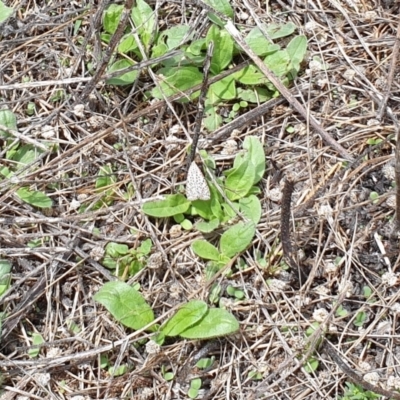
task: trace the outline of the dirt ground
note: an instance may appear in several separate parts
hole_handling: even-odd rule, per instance
[[[203,236],[215,244],[224,228],[205,236],[195,229],[180,229],[172,218],[151,218],[141,211],[144,203],[179,191],[185,180],[186,160],[198,109],[197,101],[151,100],[147,93],[156,86],[150,63],[143,67],[133,85],[124,86],[107,85],[105,81],[101,54],[106,58],[109,46],[100,40],[101,16],[106,3],[71,1],[50,2],[22,0],[5,4],[17,10],[0,28],[0,110],[10,109],[17,117],[18,132],[11,132],[12,143],[2,137],[1,171],[16,168],[9,154],[15,146],[29,145],[42,150],[12,178],[1,173],[0,202],[0,257],[12,265],[10,286],[1,298],[3,315],[0,360],[3,399],[187,399],[191,379],[199,377],[203,381],[197,399],[340,399],[350,382],[400,399],[399,285],[399,245],[391,236],[395,207],[395,118],[399,113],[399,70],[398,63],[399,9],[397,1],[233,1],[234,21],[243,33],[260,21],[270,24],[294,23],[298,33],[307,36],[307,53],[297,77],[287,88],[305,111],[306,119],[284,95],[269,101],[262,115],[249,114],[235,131],[222,125],[216,132],[203,131],[199,144],[216,161],[218,175],[232,166],[235,155],[248,135],[257,136],[265,149],[267,169],[260,186],[262,217],[251,245],[232,262],[230,275],[219,274],[217,281],[223,289],[230,285],[243,291],[244,297],[236,300],[224,294],[226,306],[240,323],[240,330],[232,335],[202,341],[168,339],[155,354],[148,348],[149,332],[131,330],[118,323],[93,297],[103,284],[116,278],[101,262],[106,244],[113,241],[134,248],[150,237],[153,246],[145,267],[127,281],[140,286],[140,291],[161,321],[194,293],[208,303],[210,294],[205,272],[206,261],[195,256],[190,245]],[[211,23],[201,3],[184,0],[147,3],[158,12],[159,30],[186,23],[194,25],[197,38],[203,37]],[[52,207],[38,209],[15,194],[22,186],[46,193],[52,199]],[[282,247],[282,209],[288,210],[290,242],[293,248],[292,265]],[[286,181],[294,183],[292,197],[285,209],[282,192]],[[331,146],[312,125],[313,117],[338,147]],[[111,177],[107,187],[99,191],[99,172],[106,170]],[[199,369],[195,362],[204,357],[214,357],[210,368]],[[223,154],[228,139],[237,145],[233,153]],[[233,106],[228,101],[218,112],[228,115]],[[295,264],[306,278],[299,286]],[[45,342],[35,347],[34,338],[40,336]],[[233,64],[250,59],[244,53]],[[242,114],[263,106],[252,104]],[[123,366],[123,373],[113,374],[111,370]],[[173,380],[166,380],[166,373],[173,372]]]

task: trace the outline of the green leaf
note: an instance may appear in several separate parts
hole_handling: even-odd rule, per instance
[[[5,110],[0,110],[0,125],[2,125],[12,130],[17,130],[17,120],[15,114],[11,111],[7,109],[3,109]],[[0,130],[0,137],[4,137],[6,138],[10,136],[10,134],[4,131]]]
[[[292,66],[297,72],[299,71],[301,62],[303,61],[306,54],[307,48],[307,40],[306,36],[301,35],[294,38],[290,41],[286,48],[288,54],[291,61]]]
[[[192,243],[191,247],[194,253],[198,256],[204,259],[218,261],[220,256],[218,249],[207,241],[205,240],[197,240]]]
[[[136,6],[132,10],[131,16],[135,26],[137,29],[145,47],[147,48],[149,45],[153,35],[156,36],[157,30],[157,22],[154,11],[152,9],[145,1],[141,0],[136,0]]]
[[[225,183],[225,191],[228,198],[232,201],[239,199],[247,195],[255,180],[256,176],[256,170],[254,165],[248,160],[244,160],[239,166],[228,171],[227,172],[227,177]]]
[[[279,50],[280,46],[272,43],[266,38],[258,27],[254,27],[245,38],[246,42],[253,51],[259,56],[265,56]]]
[[[146,302],[140,293],[124,282],[108,282],[94,295],[94,299],[101,304],[111,313],[114,318],[125,326],[137,330],[141,329],[150,323],[154,320],[154,314],[152,309]]]
[[[47,195],[40,191],[32,191],[27,187],[22,187],[16,191],[16,195],[22,200],[28,204],[40,208],[50,208],[52,205],[52,201]]]
[[[304,366],[305,371],[309,373],[312,373],[316,371],[319,365],[319,360],[314,357],[310,357],[306,362],[306,363]]]
[[[203,221],[198,222],[195,226],[197,230],[203,233],[209,233],[217,229],[220,223],[219,219],[215,218],[217,219],[213,219],[210,221],[209,222]]]
[[[154,88],[152,91],[152,96],[159,99],[164,99],[163,93],[167,97],[179,92],[182,92],[202,82],[202,75],[198,68],[194,67],[187,66],[185,67],[162,68],[158,71],[160,78],[159,87]],[[192,95],[192,99],[198,96],[198,92]]]
[[[0,23],[4,22],[5,21],[12,15],[14,11],[13,8],[7,7],[1,0],[0,3]]]
[[[180,334],[187,329],[191,327],[201,320],[205,315],[207,313],[208,307],[206,303],[202,301],[196,300],[192,300],[186,304],[181,307],[174,316],[167,321],[165,325],[161,328],[161,332],[166,336],[174,337]]]
[[[105,80],[107,84],[112,85],[120,86],[127,85],[134,83],[139,73],[140,72],[137,70],[124,73],[119,76]],[[131,66],[135,64],[134,62],[126,59],[122,59],[124,60],[119,60],[114,63],[108,68],[107,73],[111,73],[122,70]]]
[[[221,235],[220,246],[221,253],[228,257],[232,257],[244,250],[248,247],[252,240],[254,236],[255,232],[255,226],[253,222],[248,222],[246,223],[240,222],[233,226]]]
[[[170,217],[179,214],[185,213],[189,208],[191,204],[182,194],[178,194],[174,195],[169,195],[163,200],[148,202],[143,205],[142,209],[145,214],[155,217]]]
[[[265,172],[266,165],[265,162],[265,155],[263,147],[260,141],[257,137],[253,136],[247,136],[243,143],[243,151],[236,156],[234,162],[234,168],[238,167],[241,163],[248,160],[254,165],[256,173],[255,179],[252,183],[252,185],[257,184],[262,178]]]
[[[137,250],[139,252],[144,255],[148,255],[150,252],[153,244],[151,239],[147,239],[143,241]]]
[[[233,77],[239,82],[245,85],[260,85],[265,84],[269,82],[267,78],[253,65],[250,65],[246,67],[233,74]]]
[[[279,24],[263,24],[264,29],[265,28],[268,35],[271,39],[277,39],[289,36],[294,33],[296,29],[296,25],[291,22],[288,23],[283,25]]]
[[[228,76],[211,85],[210,86],[207,95],[207,99],[208,97],[210,103],[213,104],[219,103],[222,100],[231,100],[237,98],[236,88],[236,84],[234,79],[232,76]]]
[[[211,25],[206,37],[207,46],[212,40],[214,44],[214,50],[212,55],[210,68],[211,72],[215,75],[219,74],[220,72],[230,65],[233,55],[234,43],[231,37],[228,32],[224,30],[222,31],[215,25]]]
[[[45,342],[43,338],[40,334],[36,333],[33,333],[32,336],[32,344],[35,345],[39,345]],[[28,353],[29,357],[33,358],[38,356],[40,351],[40,347],[36,347],[38,348],[33,348],[28,350]]]
[[[243,214],[246,217],[257,225],[261,218],[262,210],[260,201],[256,196],[252,195],[248,196],[239,200],[240,210]]]
[[[166,43],[169,50],[170,50],[177,48],[180,44],[181,45],[183,40],[189,31],[190,28],[189,25],[177,25],[164,31],[162,35],[160,35],[160,38],[166,36],[167,38]]]
[[[113,242],[109,242],[106,246],[105,250],[107,255],[108,255],[115,258],[123,256],[127,254],[130,248],[126,245]]]
[[[223,14],[229,18],[233,19],[234,15],[234,12],[228,0],[204,0],[205,3],[209,5],[216,10]],[[209,13],[209,17],[211,21],[220,26],[223,26],[225,23],[218,17],[215,14]]]
[[[213,356],[210,358],[203,358],[199,360],[196,364],[196,367],[201,369],[205,369],[210,368],[213,364],[215,360],[215,357]]]
[[[125,54],[129,52],[134,51],[138,47],[135,39],[131,32],[121,38],[121,42],[118,46],[118,51]]]
[[[267,56],[264,61],[267,66],[278,78],[282,78],[284,76],[289,72],[290,68],[289,63],[290,65],[290,58],[287,50],[281,50]]]
[[[207,314],[196,324],[181,333],[180,336],[187,339],[207,339],[229,335],[239,330],[239,324],[235,317],[232,314],[225,310],[216,308],[213,308],[208,310]]]
[[[118,26],[124,7],[125,6],[121,5],[111,4],[104,13],[103,16],[103,26],[105,31],[111,34],[114,34]]]

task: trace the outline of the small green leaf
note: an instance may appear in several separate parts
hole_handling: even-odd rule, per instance
[[[212,40],[214,44],[214,49],[211,61],[210,69],[213,74],[216,75],[229,66],[232,60],[233,54],[234,43],[231,37],[227,31],[223,30],[222,31],[215,25],[211,25],[206,37],[207,46]]]
[[[134,83],[139,73],[138,69],[130,72],[123,73],[119,76],[105,80],[107,84],[112,85],[120,86],[127,85]],[[122,59],[124,60],[119,60],[114,63],[108,68],[107,73],[111,73],[122,70],[131,66],[134,65],[134,62],[126,59]]]
[[[254,27],[245,38],[246,42],[253,51],[259,56],[265,56],[279,50],[280,49],[279,45],[271,43],[264,35],[258,27]]]
[[[225,183],[225,190],[228,198],[232,201],[239,199],[247,195],[255,180],[256,176],[256,171],[254,165],[250,161],[246,160],[237,167],[227,171],[227,177]]]
[[[191,204],[182,194],[178,194],[174,195],[169,195],[163,200],[148,202],[143,205],[142,209],[145,214],[155,217],[170,217],[179,214],[185,213],[189,208]]]
[[[191,327],[200,321],[205,315],[207,313],[208,307],[206,303],[202,301],[196,300],[192,300],[186,304],[181,307],[173,317],[169,319],[161,330],[165,336],[176,336],[180,334],[187,329]]]
[[[286,48],[290,58],[292,66],[297,72],[299,71],[301,62],[303,61],[306,54],[307,48],[307,40],[306,36],[302,35],[301,36],[297,36],[290,41]]]
[[[103,26],[105,31],[111,34],[114,34],[118,26],[124,7],[125,6],[121,5],[111,4],[104,13],[103,16]]]
[[[310,357],[306,362],[306,363],[304,366],[305,371],[308,373],[312,373],[316,371],[319,365],[319,360],[313,357]]]
[[[373,293],[370,287],[368,286],[364,286],[363,289],[363,295],[365,298],[369,298],[372,294]]]
[[[114,282],[108,282],[94,295],[94,299],[105,307],[113,316],[118,321],[130,328],[137,330],[141,329],[150,323],[154,320],[154,314],[152,309],[146,302],[140,293],[124,282],[112,281]]]
[[[188,66],[186,67],[163,68],[158,71],[160,78],[159,87],[154,88],[152,91],[152,96],[159,99],[163,99],[165,95],[166,97],[170,96],[176,93],[184,91],[202,82],[203,77],[201,73],[198,68]],[[199,93],[192,95],[192,98],[195,98]]]
[[[13,13],[14,12],[13,8],[7,7],[1,0],[0,3],[0,23],[2,23],[8,19]]]
[[[52,201],[47,195],[42,192],[38,191],[32,191],[28,188],[26,187],[22,187],[16,191],[16,195],[22,200],[28,204],[40,208],[50,208],[52,205]]]
[[[239,203],[240,209],[244,216],[250,220],[256,225],[257,225],[261,218],[262,210],[260,201],[256,196],[252,195],[250,195],[250,196],[239,199]]]
[[[213,364],[215,360],[215,357],[213,356],[210,358],[203,358],[199,360],[196,364],[196,367],[202,369],[206,369],[210,368]]]
[[[353,322],[353,324],[357,327],[362,327],[364,324],[368,319],[368,315],[366,312],[362,311],[361,311],[357,313],[355,318]]]
[[[126,35],[121,39],[121,43],[118,46],[118,51],[125,54],[129,52],[134,51],[138,47],[135,39],[131,32],[130,33]]]
[[[181,337],[189,339],[207,339],[224,336],[234,333],[239,329],[239,324],[235,317],[227,311],[222,309],[214,308],[209,310],[202,320],[190,328],[180,334]]]
[[[128,372],[128,368],[127,365],[124,364],[117,367],[115,366],[110,367],[108,371],[111,376],[114,377],[121,376]]]
[[[297,29],[295,24],[291,22],[288,23],[283,25],[281,24],[263,24],[264,27],[270,39],[277,39],[285,37],[290,35],[294,33],[296,29]]]
[[[106,246],[105,251],[106,249],[106,254],[110,256],[115,258],[123,256],[127,254],[130,248],[126,245],[113,242],[109,242]]]
[[[240,222],[233,226],[221,235],[220,246],[221,253],[228,257],[232,257],[244,250],[248,247],[252,240],[254,236],[255,232],[255,226],[253,222]]]
[[[36,333],[33,333],[32,336],[32,344],[35,345],[39,345],[45,342],[43,338],[40,334]],[[28,353],[29,357],[33,358],[38,356],[40,351],[40,347],[36,347],[38,348],[33,348],[28,350]]]
[[[7,109],[3,109],[5,110],[0,110],[0,125],[2,125],[11,130],[17,130],[17,120],[15,114],[11,111]],[[6,138],[10,136],[10,134],[5,131],[0,130],[0,137],[4,137]],[[0,19],[1,21],[1,16]]]
[[[205,240],[197,240],[192,243],[191,247],[194,253],[198,256],[204,259],[218,261],[220,257],[220,254],[217,248],[207,241]]]
[[[195,226],[197,230],[203,233],[209,233],[217,229],[220,223],[219,219],[212,219],[212,220],[208,222],[204,221],[199,221]]]
[[[189,220],[188,219],[184,219],[181,223],[182,228],[186,230],[191,230],[193,226],[192,222]]]
[[[154,11],[152,9],[145,1],[141,0],[136,0],[136,7],[133,8],[131,14],[132,19],[139,33],[141,39],[146,48],[149,46],[151,40],[153,35],[156,36],[157,30],[157,22]]]

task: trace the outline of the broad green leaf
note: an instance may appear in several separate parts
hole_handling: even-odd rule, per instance
[[[101,304],[111,313],[114,318],[125,326],[137,330],[141,329],[150,323],[154,320],[154,314],[152,309],[146,302],[141,294],[126,283],[114,281],[115,282],[108,282],[94,295],[94,299]]]
[[[150,202],[145,203],[142,207],[143,212],[148,215],[155,217],[169,217],[173,216],[177,214],[185,213],[189,208],[191,204],[182,194],[177,194],[175,195],[169,195],[163,200],[156,201]]]
[[[105,250],[107,255],[108,255],[115,258],[123,256],[127,254],[129,250],[129,248],[127,245],[114,242],[109,242],[106,246]]]
[[[288,23],[284,25],[278,24],[263,24],[263,26],[267,33],[270,39],[276,39],[285,37],[290,35],[294,33],[296,29],[296,25],[291,22],[288,22]]]
[[[11,265],[9,261],[7,260],[1,260],[0,258],[0,278],[1,280],[3,276],[10,273],[11,271]]]
[[[132,33],[128,33],[127,35],[123,36],[121,42],[118,46],[118,51],[125,54],[129,52],[134,51],[138,47],[135,39]]]
[[[220,249],[221,253],[228,257],[232,257],[244,250],[249,246],[254,236],[255,232],[255,226],[253,222],[240,222],[230,228],[222,234],[220,241]]]
[[[171,317],[161,329],[161,332],[166,336],[171,336],[171,337],[179,335],[182,332],[191,327],[202,319],[207,312],[208,308],[207,304],[205,302],[197,300],[192,300],[180,308],[175,315]]]
[[[271,99],[272,97],[271,92],[265,88],[257,87],[250,89],[237,88],[237,97],[246,101],[253,103],[263,103]]]
[[[204,2],[212,7],[216,10],[228,17],[232,19],[233,19],[234,16],[234,12],[228,0],[204,0]],[[221,21],[221,19],[214,14],[213,13],[209,13],[208,17],[209,17],[211,21],[220,26],[224,26],[225,22]]]
[[[207,241],[205,240],[196,240],[191,245],[192,249],[196,255],[204,259],[218,261],[220,256],[218,249]]]
[[[265,172],[265,153],[262,145],[258,137],[252,136],[247,136],[243,143],[243,151],[238,154],[235,158],[234,163],[234,168],[238,168],[240,164],[248,160],[254,167],[256,172],[255,175],[255,179],[251,184],[254,185],[258,183],[262,178]]]
[[[303,35],[294,38],[290,41],[286,48],[286,50],[290,58],[292,67],[298,72],[300,68],[300,64],[304,59],[307,49],[307,38]]]
[[[167,38],[166,43],[169,50],[175,49],[176,48],[180,45],[181,45],[183,40],[186,36],[190,29],[189,25],[177,25],[171,28],[170,28],[163,32],[162,36],[166,36]]]
[[[243,214],[246,217],[257,225],[261,218],[262,210],[260,201],[256,196],[252,195],[250,195],[250,196],[239,199],[240,210]]]
[[[279,50],[280,46],[276,44],[269,42],[267,38],[266,38],[258,27],[254,27],[245,38],[246,42],[253,51],[259,56],[265,56]]]
[[[209,88],[207,95],[208,100],[212,104],[218,103],[222,100],[231,100],[237,98],[236,88],[236,84],[234,79],[232,76],[228,76],[213,84]]]
[[[11,111],[7,109],[3,109],[5,110],[0,110],[0,125],[2,125],[12,130],[17,130],[17,120],[15,114]],[[10,136],[6,131],[4,131],[0,130],[0,137],[4,137],[6,138]]]
[[[253,65],[250,65],[246,67],[233,74],[234,78],[239,82],[245,85],[260,85],[265,84],[269,82],[267,78]]]
[[[181,223],[182,228],[186,230],[191,230],[193,227],[193,225],[191,221],[187,219],[184,219]]]
[[[39,345],[45,342],[43,338],[40,334],[36,333],[33,333],[32,336],[32,345]],[[36,347],[38,348],[33,348],[28,350],[28,353],[29,357],[33,358],[38,356],[40,351],[40,347]]]
[[[28,204],[29,204],[36,207],[43,208],[50,208],[52,205],[52,200],[44,193],[40,191],[32,191],[28,188],[26,187],[22,187],[16,191],[16,195],[22,200]]]
[[[123,73],[119,76],[105,80],[107,84],[120,86],[127,85],[134,83],[139,73],[138,69],[130,72]],[[107,73],[111,73],[122,70],[131,66],[135,63],[126,59],[122,59],[124,60],[119,60],[114,63],[108,68]]]
[[[221,31],[216,25],[211,25],[206,37],[207,46],[212,40],[214,44],[214,49],[211,61],[210,69],[213,74],[216,75],[226,68],[231,63],[233,54],[234,43],[230,35],[225,30]]]
[[[225,183],[225,191],[227,196],[231,201],[236,200],[246,196],[253,185],[256,178],[256,170],[254,165],[250,161],[246,159],[237,167],[227,171],[228,174]]]
[[[153,34],[155,38],[157,31],[157,23],[154,11],[152,9],[145,1],[141,0],[136,0],[136,7],[133,8],[131,14],[132,19],[142,41],[146,48],[148,47],[153,36]]]
[[[151,239],[147,239],[143,241],[137,250],[139,252],[144,255],[148,255],[150,252],[153,244]]]
[[[215,218],[217,219],[213,219],[210,221],[209,222],[203,221],[198,222],[195,226],[197,230],[203,233],[209,233],[217,229],[220,223],[219,219]]]
[[[220,126],[222,122],[222,118],[220,114],[218,113],[217,112],[217,107],[212,106],[207,108],[206,109],[206,113],[207,117],[203,119],[203,123],[207,131],[211,132],[215,130]]]
[[[191,55],[198,56],[200,56],[202,53],[206,48],[206,39],[204,38],[202,39],[200,39],[196,40],[191,43],[190,44],[186,50],[187,55],[190,59],[191,57]]]
[[[196,324],[181,333],[180,336],[187,339],[207,339],[229,335],[239,330],[239,324],[235,317],[232,314],[225,310],[217,308],[208,309],[208,313]]]
[[[31,145],[24,145],[13,149],[7,152],[7,158],[11,160],[17,161],[18,163],[17,169],[21,169],[26,165],[33,163],[39,156],[43,152],[35,148]]]
[[[114,34],[118,26],[124,7],[124,6],[121,5],[111,4],[104,13],[103,16],[103,27],[105,31],[111,34]]]
[[[14,11],[13,8],[7,7],[1,0],[0,3],[0,23],[4,22],[5,21],[12,15]]]
[[[319,364],[318,358],[317,360],[315,357],[310,357],[306,362],[304,366],[305,371],[310,374],[315,372],[318,368]]]
[[[186,67],[162,68],[159,72],[160,76],[160,80],[159,84],[160,88],[157,87],[152,90],[152,96],[156,98],[160,99],[164,98],[163,94],[168,97],[178,92],[182,92],[202,82],[202,73],[195,67],[190,67],[188,66]],[[194,97],[199,94],[194,94],[193,99]]]
[[[267,56],[264,61],[267,66],[278,78],[282,77],[288,73],[290,69],[289,67],[290,59],[289,55],[286,49],[285,50],[281,50]]]

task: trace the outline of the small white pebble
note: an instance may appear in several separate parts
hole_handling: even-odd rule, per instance
[[[376,372],[371,372],[364,375],[364,380],[369,383],[375,386],[379,383],[379,374]]]
[[[90,256],[96,261],[98,261],[104,257],[105,252],[104,248],[100,246],[95,246],[90,252]]]
[[[83,118],[84,116],[84,110],[85,106],[82,104],[78,104],[74,106],[73,111],[74,115],[80,118]]]
[[[389,388],[393,388],[397,390],[400,389],[400,377],[393,376],[389,376],[387,382],[387,387]]]
[[[304,27],[307,32],[311,32],[318,28],[318,24],[313,20],[311,20],[307,22]]]
[[[353,81],[356,74],[356,73],[357,72],[352,69],[347,69],[342,75],[344,79],[346,79],[348,81]]]
[[[273,202],[277,203],[281,201],[282,196],[282,192],[280,188],[274,188],[270,190],[267,190],[266,193],[266,197],[272,201]]]
[[[177,225],[174,225],[170,228],[169,233],[171,238],[176,238],[182,235],[182,229],[181,225],[175,224]]]
[[[395,285],[396,285],[397,281],[397,274],[396,274],[392,272],[387,272],[382,275],[382,283],[387,286],[391,287]]]
[[[372,368],[371,364],[367,363],[369,362],[364,361],[360,361],[358,365],[360,369],[364,372],[370,371]]]
[[[249,14],[245,12],[241,12],[239,15],[239,19],[243,21],[245,21],[249,18]]]
[[[62,350],[60,348],[56,347],[52,347],[48,349],[46,356],[48,358],[54,358],[58,357],[62,355]]]
[[[56,135],[54,127],[49,125],[46,125],[42,127],[41,135],[44,139],[48,139],[52,138]]]
[[[161,346],[158,344],[153,340],[149,340],[146,344],[145,348],[147,353],[150,354],[158,354],[161,350]]]
[[[227,155],[231,155],[236,153],[238,149],[238,145],[235,139],[228,139],[224,144],[222,149],[221,154]]]
[[[329,314],[329,313],[326,309],[322,308],[314,310],[313,314],[313,318],[318,322],[324,322],[328,316]]]
[[[288,286],[287,283],[281,280],[272,278],[267,280],[267,283],[271,290],[278,291],[286,290]]]
[[[315,60],[311,60],[309,64],[309,71],[312,72],[320,72],[323,68],[322,63],[320,61],[313,59]]]
[[[44,386],[48,385],[50,381],[51,378],[49,373],[38,373],[34,375],[34,378],[39,385]]]
[[[74,199],[70,202],[69,207],[69,209],[72,210],[77,210],[81,205],[81,204],[78,200]]]

